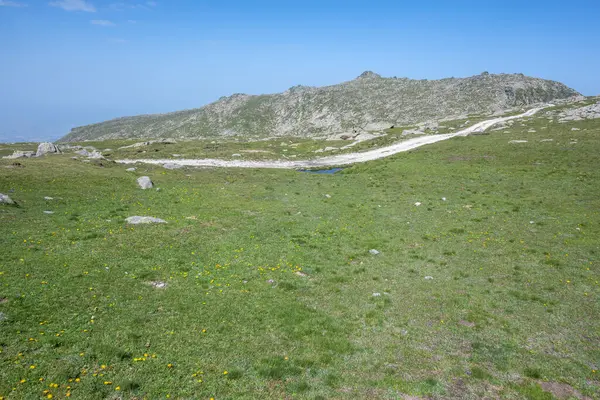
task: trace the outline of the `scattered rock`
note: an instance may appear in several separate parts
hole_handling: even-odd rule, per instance
[[[238,153],[234,153],[236,154],[232,154],[232,157],[241,157],[242,155]]]
[[[417,202],[413,204],[418,207],[422,205],[422,203],[421,202]]]
[[[148,283],[153,287],[159,289],[163,289],[167,287],[167,283],[162,281],[152,281]]]
[[[7,195],[0,193],[0,204],[15,205],[17,204]]]
[[[149,189],[153,188],[153,183],[149,177],[147,176],[143,176],[139,178],[138,177],[137,182],[141,189]]]
[[[129,172],[135,172],[136,170],[136,168],[134,167],[130,168],[127,168],[126,171]]]
[[[34,156],[35,156],[35,152],[31,151],[21,151],[15,150],[12,155],[2,157],[5,159],[11,159],[26,158],[30,158]]]
[[[380,297],[381,295],[381,293],[373,293],[372,296],[375,297]]]
[[[553,139],[544,139],[540,140],[540,142],[551,142],[555,140]]]
[[[573,127],[571,130],[572,131],[580,131],[580,128]]]
[[[163,164],[163,168],[172,170],[177,169],[183,168],[183,166],[178,164],[172,163],[165,163],[167,164]]]
[[[49,200],[47,201],[51,200],[54,200],[54,198],[47,196],[46,197],[45,195],[44,200]]]
[[[139,142],[131,145],[120,147],[119,149],[137,148],[140,147],[148,146],[154,144],[175,144],[177,143],[174,139],[168,138],[164,139],[153,140],[144,142]]]
[[[325,194],[324,197],[329,198],[331,198],[331,195],[327,194]]]
[[[442,201],[446,201],[448,200],[444,197],[442,197]]]
[[[102,153],[96,150],[95,150],[87,156],[89,157],[87,158],[94,159],[105,159],[105,158],[102,154]]]
[[[44,214],[47,214],[50,215],[55,213],[52,211],[43,211]]]
[[[426,133],[420,130],[414,129],[406,129],[408,130],[403,130],[402,135],[422,135]]]
[[[157,218],[146,216],[134,216],[126,218],[126,222],[130,224],[141,224],[160,223],[167,223],[165,220]]]
[[[528,129],[528,133],[534,133],[538,132],[534,129],[530,129],[529,131]]]
[[[36,155],[38,157],[48,154],[59,154],[61,153],[58,147],[52,143],[46,142],[42,143],[40,143],[37,150]]]
[[[375,249],[371,249],[370,251],[369,249],[369,253],[372,255],[379,255],[380,253],[379,251]]]
[[[300,271],[296,271],[295,274],[298,276],[302,277],[306,277],[308,276],[307,274]]]
[[[525,140],[513,140],[509,141],[509,144],[527,143],[529,141]]]
[[[178,157],[182,157],[182,155],[180,154],[172,154],[172,156],[178,158]]]
[[[423,279],[427,280],[431,280],[435,279],[431,276],[425,276],[425,278]]]
[[[88,157],[91,153],[90,154],[87,150],[83,149],[82,150],[76,151],[75,154],[77,154],[81,156]]]
[[[564,110],[559,117],[559,122],[563,123],[570,121],[577,121],[587,119],[595,119],[600,118],[600,102],[590,105],[578,108]]]
[[[326,152],[331,151],[336,151],[339,149],[335,147],[325,147],[324,151]]]

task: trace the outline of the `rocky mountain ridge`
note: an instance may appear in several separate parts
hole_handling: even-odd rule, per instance
[[[405,78],[386,78],[367,70],[356,79],[336,85],[321,87],[295,86],[282,93],[265,95],[234,94],[200,108],[164,114],[146,115],[120,118],[96,124],[75,128],[61,140],[65,142],[127,138],[186,138],[220,136],[248,136],[252,137],[285,136],[312,137],[340,133],[356,133],[381,130],[394,126],[407,126],[426,121],[461,117],[470,114],[499,114],[508,109],[522,108],[531,105],[579,95],[576,91],[558,82],[525,76],[521,74],[483,74],[467,78],[449,78],[438,80],[416,80]]]

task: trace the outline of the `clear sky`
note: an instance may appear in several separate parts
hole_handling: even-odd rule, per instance
[[[453,76],[464,77],[487,71],[492,73],[513,72],[560,81],[586,95],[600,95],[600,0],[594,0],[485,0],[471,1],[427,0],[413,1],[391,0],[159,0],[0,0],[0,141],[55,139],[67,133],[71,128],[121,116],[165,112],[198,107],[233,93],[276,93],[295,85],[329,85],[352,79],[367,69],[385,76],[434,79]]]

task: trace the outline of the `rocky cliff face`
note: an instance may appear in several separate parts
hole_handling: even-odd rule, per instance
[[[337,133],[379,130],[393,126],[409,125],[425,121],[456,117],[474,113],[494,113],[506,109],[576,96],[577,92],[558,82],[529,77],[519,74],[504,74],[494,75],[486,73],[468,78],[451,78],[439,80],[413,80],[405,78],[384,78],[368,70],[353,81],[325,87],[313,87],[295,86],[282,93],[267,95],[254,95],[236,94],[219,100],[201,108],[166,114],[126,117],[73,129],[62,141],[101,140],[119,138],[197,137],[242,135],[247,136],[299,136],[306,137]]]

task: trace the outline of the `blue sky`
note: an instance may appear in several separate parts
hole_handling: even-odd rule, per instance
[[[352,79],[365,70],[372,70],[384,76],[434,79],[453,76],[464,77],[487,71],[494,73],[515,72],[560,81],[587,95],[600,95],[600,1],[537,1],[460,1],[434,0],[408,1],[300,0],[296,1],[252,0],[120,0],[0,0],[0,141],[55,139],[67,133],[71,128],[121,116],[165,112],[198,107],[233,93],[269,93],[282,91],[294,85],[326,85]]]

